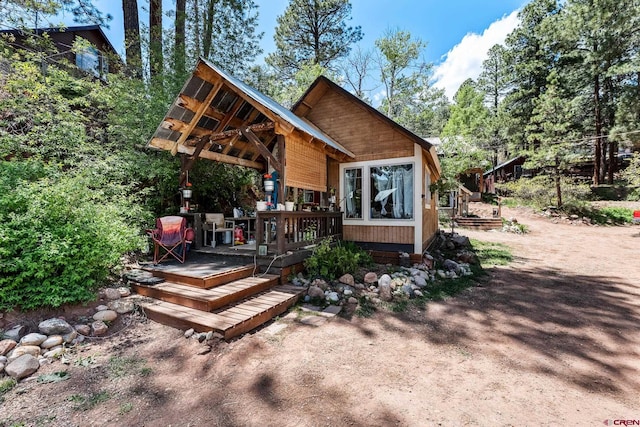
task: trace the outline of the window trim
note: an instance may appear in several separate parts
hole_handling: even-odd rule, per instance
[[[415,227],[418,222],[416,218],[421,218],[418,211],[423,205],[421,201],[422,190],[417,188],[417,183],[422,184],[422,177],[417,175],[421,169],[422,162],[415,156],[410,157],[405,157],[368,161],[344,163],[340,164],[339,172],[341,195],[340,208],[344,214],[346,211],[346,202],[344,198],[344,170],[349,169],[362,168],[362,174],[363,186],[362,190],[363,210],[363,218],[343,218],[343,225],[376,226],[400,226]],[[371,167],[388,166],[397,166],[411,163],[413,165],[414,181],[413,195],[414,199],[414,210],[412,219],[403,219],[371,218],[371,177],[370,175]]]

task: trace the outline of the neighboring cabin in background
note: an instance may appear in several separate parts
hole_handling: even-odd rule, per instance
[[[105,81],[108,73],[117,71],[122,66],[122,61],[119,55],[102,30],[99,25],[89,25],[87,26],[61,27],[52,28],[0,30],[0,35],[13,47],[30,51],[41,51],[48,48],[58,51],[47,56],[49,62],[58,62],[62,59],[65,59],[82,71],[89,73]],[[79,52],[73,50],[74,42],[79,38],[84,39],[92,45]],[[46,40],[39,37],[45,34],[49,37],[51,43],[47,47]]]

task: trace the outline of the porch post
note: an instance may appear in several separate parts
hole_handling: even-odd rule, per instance
[[[282,201],[283,206],[286,199],[284,191],[285,190],[286,172],[285,140],[284,135],[277,134],[278,158],[281,168],[279,172],[280,176],[278,187],[279,200],[283,200]]]

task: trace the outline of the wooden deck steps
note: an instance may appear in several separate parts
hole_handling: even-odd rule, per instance
[[[289,285],[280,285],[219,309],[214,312],[209,312],[170,302],[154,299],[149,299],[139,302],[147,316],[151,319],[170,326],[184,329],[193,328],[198,332],[211,331],[219,333],[227,340],[253,329],[282,313],[296,303],[303,289]]]
[[[492,218],[470,217],[456,217],[455,221],[459,227],[483,230],[498,229],[502,228],[502,218]]]
[[[254,273],[257,268],[252,264],[241,266],[235,266],[223,269],[201,269],[201,271],[186,269],[163,269],[148,267],[144,270],[152,272],[154,276],[162,278],[168,281],[182,284],[203,289],[209,289],[236,280],[248,277]]]
[[[149,318],[169,326],[186,329],[192,328],[199,332],[215,331],[228,340],[253,329],[281,314],[296,303],[304,288],[287,285],[282,285],[282,275],[272,274],[259,274],[259,268],[252,264],[245,265],[236,258],[192,255],[189,260],[183,264],[173,263],[162,263],[156,266],[148,265],[140,270],[133,271],[127,276],[134,291],[140,295],[139,304]],[[154,282],[153,278],[161,278]]]
[[[273,275],[266,275],[262,277],[248,277],[240,279],[208,289],[204,289],[173,282],[165,282],[154,285],[132,284],[133,288],[138,294],[204,311],[212,311],[273,287],[279,284],[279,276]]]

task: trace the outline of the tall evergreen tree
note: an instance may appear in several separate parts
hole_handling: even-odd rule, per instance
[[[137,0],[122,0],[123,16],[124,32],[125,52],[127,69],[129,74],[137,78],[142,78],[142,58],[140,36],[140,25],[138,15],[138,9]]]
[[[593,184],[597,185],[606,180],[612,184],[616,165],[617,143],[608,137],[615,125],[616,105],[620,97],[621,82],[626,81],[636,72],[640,70],[637,65],[638,48],[637,37],[640,14],[640,7],[636,0],[570,0],[556,17],[549,21],[548,30],[551,45],[559,52],[557,67],[573,79],[568,83],[576,90],[575,96],[584,98],[589,93],[588,107],[590,112],[590,123],[586,124],[585,132],[594,135],[594,165]]]
[[[285,77],[292,77],[304,64],[317,64],[324,68],[332,69],[336,65],[336,61],[348,55],[352,44],[361,40],[363,35],[359,26],[351,27],[347,25],[347,21],[351,19],[351,5],[349,0],[291,0],[284,14],[278,17],[275,37],[276,51],[268,55],[265,60],[268,64],[276,69]]]
[[[516,151],[527,147],[529,143],[525,130],[533,114],[534,102],[545,90],[548,75],[553,66],[554,60],[554,53],[545,48],[541,26],[542,22],[548,17],[558,13],[559,7],[557,0],[532,0],[518,14],[520,24],[506,39],[506,56],[510,78],[510,88],[504,101],[506,110],[510,118],[508,130],[509,142]]]
[[[164,68],[163,47],[163,31],[162,20],[163,16],[162,7],[162,0],[149,0],[149,44],[148,48],[149,62],[149,69],[151,80],[155,81]]]
[[[378,67],[380,74],[380,78],[385,88],[385,96],[381,108],[389,118],[393,118],[398,115],[402,106],[401,98],[407,100],[407,95],[412,96],[420,90],[420,77],[429,75],[432,65],[420,60],[421,54],[427,44],[419,38],[413,38],[409,32],[397,29],[393,30],[388,29],[383,36],[375,41],[378,52]]]

